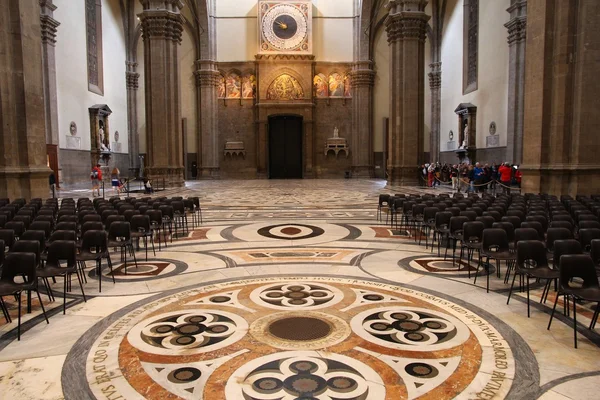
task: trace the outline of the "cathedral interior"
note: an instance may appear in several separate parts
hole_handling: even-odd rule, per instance
[[[596,0],[9,0],[0,10],[0,399],[24,399],[389,400],[406,399],[597,399],[600,385],[600,283],[600,189],[597,134],[600,129],[600,3]],[[510,165],[513,182],[447,181],[426,168],[459,165]]]

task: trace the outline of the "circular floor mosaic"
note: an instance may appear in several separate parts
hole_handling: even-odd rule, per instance
[[[91,395],[99,399],[111,398],[264,400],[271,399],[347,399],[372,400],[416,398],[425,395],[436,399],[505,397],[516,382],[514,357],[510,344],[497,328],[512,335],[509,327],[482,312],[474,312],[453,301],[410,288],[369,281],[339,278],[290,276],[229,281],[186,290],[139,302],[110,317],[84,336],[74,348],[65,365],[65,369],[76,370],[77,357],[85,358],[85,375],[80,374]],[[67,399],[76,399],[78,394],[67,385],[64,390]]]

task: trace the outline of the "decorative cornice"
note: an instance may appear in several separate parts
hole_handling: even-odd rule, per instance
[[[351,88],[366,87],[373,87],[375,82],[375,71],[371,69],[357,69],[350,72],[349,74],[351,81]]]
[[[195,70],[194,74],[196,78],[196,86],[201,87],[218,87],[220,82],[221,76],[218,70]]]
[[[162,39],[171,40],[180,43],[182,39],[183,25],[183,20],[180,14],[162,10],[152,10],[142,12],[139,16],[142,28],[142,36],[144,40],[149,39]]]
[[[57,28],[60,24],[60,23],[50,16],[43,14],[40,15],[41,29],[41,36],[43,44],[49,44],[53,46],[56,44],[56,40]]]
[[[508,41],[509,45],[518,42],[526,40],[527,22],[527,16],[519,16],[521,17],[516,17],[512,19],[504,25],[508,30]]]
[[[138,81],[139,83],[139,78],[140,74],[135,72],[127,71],[126,74],[126,88],[129,89],[137,90],[139,86]]]
[[[396,14],[390,14],[385,21],[385,25],[388,38],[388,43],[392,43],[401,40],[408,39],[417,40],[424,42],[426,38],[427,30],[427,21],[431,18],[423,12],[401,12]]]
[[[304,61],[311,61],[315,60],[315,55],[307,55],[285,54],[256,54],[255,59],[259,61],[265,60],[272,61],[270,60]]]

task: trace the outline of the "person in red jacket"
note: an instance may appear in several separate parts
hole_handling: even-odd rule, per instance
[[[499,167],[498,172],[500,177],[500,181],[503,186],[504,192],[510,194],[511,177],[512,173],[512,169],[507,161],[506,163],[505,163]]]
[[[92,184],[92,193],[94,198],[95,196],[95,190],[97,190],[98,194],[99,197],[100,195],[100,181],[102,181],[102,172],[100,166],[100,164],[97,164],[96,166],[92,168],[90,176]]]

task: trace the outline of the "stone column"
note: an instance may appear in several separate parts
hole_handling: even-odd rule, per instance
[[[0,9],[0,95],[0,155],[0,197],[31,199],[35,197],[47,198],[49,194],[48,177],[51,171],[46,164],[46,132],[43,75],[42,68],[43,63],[40,10],[39,0],[6,1]]]
[[[419,184],[418,167],[423,157],[424,113],[424,47],[427,23],[430,17],[424,13],[428,0],[403,1],[399,0],[389,0],[387,7],[390,13],[385,22],[390,50],[390,159],[388,163],[388,185],[410,186]]]
[[[196,61],[196,71],[195,71],[197,90],[197,122],[198,138],[197,142],[198,166],[198,177],[201,179],[218,179],[220,174],[219,164],[220,158],[218,131],[218,88],[220,75],[213,61],[203,60]]]
[[[135,62],[127,61],[126,79],[127,97],[128,134],[128,146],[129,152],[130,168],[135,170],[136,175],[139,171],[140,166],[139,157],[139,137],[137,117],[137,92],[139,85],[139,78],[140,74],[136,72],[138,64]]]
[[[556,194],[596,194],[600,188],[600,165],[598,158],[600,147],[597,135],[600,128],[600,80],[598,76],[598,59],[600,52],[600,3],[596,0],[529,0],[527,4],[528,11],[526,44],[527,56],[525,67],[525,108],[523,158],[523,191]]]
[[[352,157],[352,171],[353,177],[370,178],[374,177],[373,160],[373,91],[375,76],[371,61],[360,61],[355,64],[350,76],[351,80],[352,100],[353,106],[352,147],[351,151]]]
[[[42,40],[42,63],[45,105],[46,135],[46,144],[59,145],[57,99],[55,50],[57,27],[61,24],[53,18],[53,13],[57,7],[53,4],[53,0],[39,0],[41,11],[40,17]]]
[[[146,115],[147,153],[147,176],[154,180],[157,187],[164,178],[168,186],[180,186],[184,185],[183,142],[181,127],[181,102],[179,60],[178,53],[183,27],[183,20],[180,11],[184,4],[179,0],[140,0],[143,6],[143,12],[138,15],[141,21],[144,44],[145,111]]]
[[[511,6],[506,10],[510,13],[511,19],[505,26],[508,30],[509,58],[508,110],[507,139],[506,159],[507,161],[519,164],[523,162],[523,139],[524,105],[525,65],[525,46],[527,18],[527,0],[511,0]]]
[[[433,163],[439,161],[440,145],[441,105],[441,62],[430,63],[431,72],[428,74],[431,93],[431,116],[430,139],[430,161]]]

